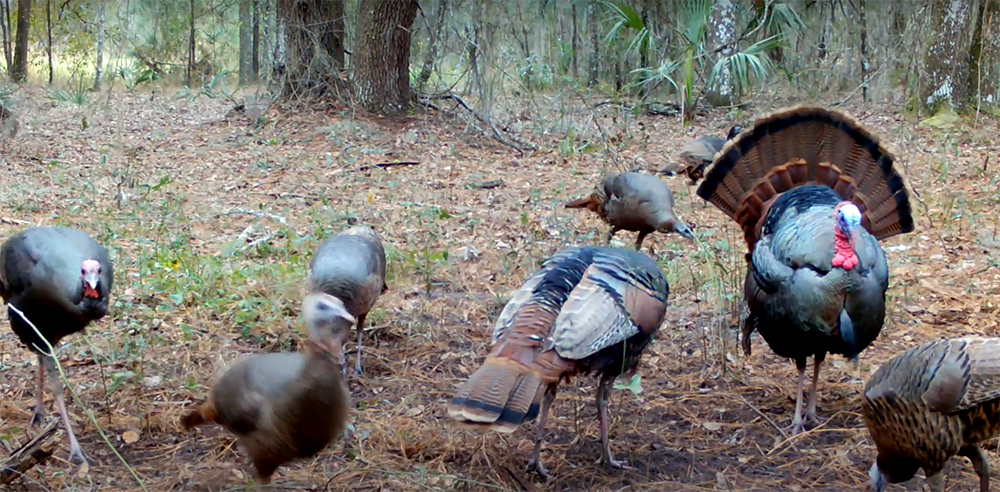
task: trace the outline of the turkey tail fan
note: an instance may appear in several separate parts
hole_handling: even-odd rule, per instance
[[[181,418],[181,424],[185,431],[189,430],[197,426],[216,421],[218,415],[213,405],[209,402],[205,402],[196,409],[188,413]]]
[[[565,208],[591,208],[591,204],[592,200],[590,196],[581,198],[575,199],[565,204]]]
[[[545,385],[537,375],[523,372],[524,366],[503,358],[490,358],[458,389],[448,406],[448,415],[468,426],[476,426],[489,427],[498,432],[510,433],[517,429],[523,422],[532,420],[537,416]]]
[[[700,197],[710,202],[737,222],[743,230],[747,243],[752,247],[758,237],[760,224],[774,198],[784,191],[807,184],[818,184],[830,187],[844,199],[854,202],[862,213],[862,225],[879,240],[913,231],[914,224],[904,179],[894,167],[894,156],[881,145],[876,137],[853,118],[843,113],[816,106],[796,106],[777,111],[759,118],[752,128],[746,129],[725,144],[714,160],[697,192]]]

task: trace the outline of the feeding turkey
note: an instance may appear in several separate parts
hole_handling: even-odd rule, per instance
[[[943,468],[950,458],[955,455],[968,457],[980,479],[980,492],[989,492],[989,459],[980,444],[1000,435],[1000,338],[971,338],[939,339],[907,350],[879,368],[866,385],[863,396],[862,409],[866,426],[877,447],[877,459],[868,472],[873,492],[883,492],[889,483],[900,483],[911,479],[919,467],[923,469],[930,492],[943,492],[944,479]]]
[[[670,233],[675,232],[688,239],[693,240],[694,236],[687,225],[677,218],[673,210],[673,199],[672,192],[661,180],[654,176],[635,172],[626,172],[615,175],[607,176],[594,188],[591,195],[568,202],[564,208],[586,208],[595,213],[605,222],[611,226],[607,239],[608,244],[618,231],[622,230],[638,232],[634,249],[639,250],[645,237],[652,232]]]
[[[805,419],[817,424],[817,388],[820,367],[827,354],[839,354],[854,359],[877,337],[883,325],[889,273],[886,257],[878,241],[914,230],[907,190],[894,165],[894,158],[867,129],[847,115],[819,107],[799,106],[778,111],[757,120],[755,125],[724,145],[697,192],[739,224],[748,247],[744,296],[746,317],[741,331],[744,353],[751,354],[751,334],[756,329],[777,355],[795,360],[798,373],[795,413],[790,431],[797,434],[805,429]],[[809,356],[815,357],[809,399],[803,419],[803,397],[806,363]]]
[[[327,239],[322,243],[311,261],[307,280],[310,292],[322,292],[338,298],[343,301],[348,311],[357,321],[357,340],[355,372],[362,373],[362,366],[361,362],[363,331],[367,315],[381,294],[388,290],[385,280],[386,258],[380,235],[369,226],[354,226]]]
[[[579,374],[598,373],[600,380],[596,394],[603,461],[613,468],[629,468],[624,462],[616,460],[610,448],[607,397],[612,382],[621,374],[635,371],[641,355],[664,319],[669,287],[661,269],[646,254],[622,249],[587,247],[566,249],[549,258],[513,295],[498,317],[493,330],[493,347],[483,364],[455,393],[448,407],[448,415],[464,424],[510,434],[523,423],[538,418],[534,451],[528,468],[547,478],[550,474],[540,459],[542,432],[560,380]]]
[[[19,309],[54,349],[64,337],[81,331],[93,321],[101,319],[107,314],[109,297],[113,284],[113,267],[107,251],[84,232],[63,227],[37,227],[24,230],[7,240],[0,249],[0,295],[8,306],[8,315],[11,328],[24,345],[36,352],[38,359],[38,372],[36,390],[37,400],[31,420],[32,425],[42,424],[46,414],[43,398],[46,374],[54,396],[55,405],[61,416],[70,442],[70,462],[82,463],[87,460],[74,434],[63,396],[63,388],[54,359],[49,354],[46,345],[34,330],[13,308]]]
[[[736,137],[742,129],[739,125],[731,127],[725,140],[714,136],[701,137],[688,141],[683,147],[679,155],[682,162],[668,167],[667,172],[674,172],[680,174],[687,174],[690,180],[689,184],[696,184],[703,176],[705,168],[712,163],[714,156],[722,149],[726,142]]]
[[[214,387],[207,401],[180,419],[185,430],[208,423],[217,423],[236,435],[241,447],[250,456],[260,481],[268,484],[277,468],[295,459],[314,457],[344,430],[349,410],[348,395],[341,376],[342,345],[355,321],[339,298],[316,292],[303,301],[303,313],[308,339],[305,353],[271,353],[254,355],[244,359],[226,371]]]

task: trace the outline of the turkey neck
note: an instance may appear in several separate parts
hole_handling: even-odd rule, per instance
[[[274,411],[280,414],[278,421],[283,422],[295,431],[301,432],[303,436],[313,436],[324,445],[340,427],[335,423],[344,422],[348,407],[348,395],[340,374],[340,364],[331,354],[309,347],[305,354],[305,362],[299,375],[287,388],[287,392],[282,404]]]

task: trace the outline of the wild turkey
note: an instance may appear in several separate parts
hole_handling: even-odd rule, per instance
[[[634,372],[643,351],[662,322],[665,313],[669,287],[661,270],[648,256],[638,252],[614,248],[585,247],[566,249],[554,255],[529,277],[500,313],[493,330],[494,346],[483,364],[456,392],[448,407],[449,415],[464,424],[510,434],[523,422],[533,420],[541,412],[535,437],[535,449],[528,468],[547,478],[549,474],[539,458],[542,434],[549,409],[555,398],[558,382],[578,374],[600,373],[601,377],[596,396],[603,461],[611,467],[629,468],[624,462],[615,460],[610,448],[608,434],[607,395],[613,379],[626,372]]]
[[[8,306],[8,315],[12,330],[29,349],[35,350],[39,364],[36,392],[37,401],[31,420],[31,425],[39,425],[44,421],[46,412],[43,400],[46,372],[54,395],[55,402],[70,440],[70,462],[82,463],[87,460],[74,434],[63,396],[63,387],[53,358],[47,355],[47,347],[35,331],[11,307],[18,308],[54,348],[65,336],[81,331],[92,321],[99,320],[107,314],[109,297],[113,284],[113,267],[107,251],[84,232],[63,227],[36,227],[24,230],[7,240],[0,249],[0,295]]]
[[[688,239],[694,240],[694,236],[686,224],[677,219],[673,211],[673,199],[671,191],[661,180],[654,176],[635,172],[624,172],[619,174],[605,177],[599,185],[595,187],[590,196],[577,199],[566,204],[564,208],[586,208],[598,214],[602,220],[612,226],[606,239],[609,244],[614,235],[620,230],[635,231],[639,233],[635,245],[636,250],[640,249],[643,241],[647,235],[655,231],[666,233],[675,232]]]
[[[379,296],[388,290],[385,280],[386,259],[384,249],[379,236],[370,226],[355,226],[327,239],[321,244],[311,262],[307,281],[311,292],[323,292],[341,299],[347,308],[348,312],[357,319],[357,352],[355,369],[358,374],[362,373],[361,357],[363,332],[366,317]]]
[[[750,336],[756,328],[777,355],[794,359],[798,370],[796,409],[791,429],[795,434],[804,430],[802,413],[806,358],[814,355],[814,369],[806,417],[815,423],[819,368],[827,353],[840,354],[853,359],[877,337],[884,321],[888,271],[885,254],[877,241],[914,230],[904,179],[893,168],[894,157],[860,124],[844,114],[817,107],[797,106],[766,115],[725,145],[699,187],[697,193],[739,223],[749,248],[744,294],[746,319],[742,329],[744,351],[750,355]]]
[[[900,483],[911,479],[918,468],[923,468],[931,492],[943,492],[943,468],[950,457],[957,455],[968,457],[980,478],[980,492],[989,492],[989,461],[979,444],[1000,434],[1000,338],[971,338],[940,339],[908,350],[879,368],[866,385],[862,405],[865,422],[878,450],[878,457],[868,473],[874,492],[883,492],[889,483]]]
[[[344,430],[348,413],[348,394],[340,374],[343,356],[341,349],[355,321],[339,298],[315,292],[305,298],[302,311],[309,339],[304,353],[273,353],[254,355],[244,359],[226,371],[213,388],[210,397],[198,408],[181,418],[181,424],[185,430],[210,422],[221,425],[238,437],[239,444],[250,457],[261,483],[269,483],[276,468],[296,459],[314,457]]]
[[[686,143],[679,154],[681,162],[668,167],[667,171],[679,174],[687,174],[690,180],[689,184],[694,185],[698,180],[702,179],[705,167],[711,164],[716,153],[721,150],[727,140],[732,140],[743,129],[739,126],[733,126],[729,131],[726,140],[712,136],[693,139]]]

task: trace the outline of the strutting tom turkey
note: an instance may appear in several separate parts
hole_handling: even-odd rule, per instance
[[[727,140],[732,140],[743,129],[739,126],[733,126],[729,131],[726,140],[713,136],[696,138],[689,141],[685,144],[680,153],[681,162],[671,167],[667,170],[681,174],[688,174],[691,186],[703,177],[705,168],[713,162],[714,157],[723,147]]]
[[[611,226],[607,239],[608,243],[619,230],[638,231],[635,248],[640,249],[643,241],[647,235],[655,231],[664,233],[675,232],[688,239],[694,240],[694,235],[686,225],[675,216],[673,209],[673,199],[671,191],[660,179],[652,175],[634,172],[626,172],[615,175],[607,176],[594,188],[591,195],[568,202],[565,208],[586,208],[598,214],[600,218]]]
[[[37,227],[24,230],[6,241],[0,249],[0,294],[6,304],[20,309],[54,348],[65,336],[81,331],[92,321],[99,320],[107,314],[109,297],[113,284],[113,267],[107,251],[84,232],[62,227]],[[81,463],[87,460],[74,434],[63,396],[63,387],[53,358],[43,354],[48,349],[33,329],[12,309],[8,308],[8,315],[12,330],[27,347],[36,351],[39,364],[36,392],[37,400],[31,422],[33,426],[43,422],[46,414],[43,398],[46,373],[52,390],[57,409],[61,415],[70,443],[70,462]]]
[[[355,370],[359,375],[362,371],[361,358],[363,331],[367,315],[380,295],[388,290],[385,280],[386,258],[380,235],[369,226],[354,226],[329,238],[322,243],[311,261],[307,280],[310,292],[322,292],[341,299],[350,314],[357,319],[357,350]]]
[[[883,492],[889,483],[900,483],[911,479],[919,467],[923,468],[931,492],[942,492],[944,483],[943,468],[950,457],[957,455],[969,458],[980,479],[980,492],[989,492],[989,461],[979,444],[1000,434],[1000,338],[971,338],[940,339],[907,350],[879,368],[865,386],[862,409],[867,428],[877,447],[878,455],[869,472],[872,489],[876,492]]]
[[[610,448],[608,433],[607,394],[614,379],[623,373],[635,371],[641,355],[664,318],[669,287],[660,268],[644,253],[614,248],[586,247],[563,250],[554,255],[529,277],[503,309],[495,324],[493,334],[494,345],[483,364],[456,392],[448,407],[448,415],[465,424],[510,433],[523,423],[539,416],[533,455],[527,467],[545,477],[550,475],[540,460],[541,439],[549,409],[555,398],[558,382],[578,374],[598,373],[601,377],[596,396],[603,461],[611,467],[628,468],[624,463],[615,459]]]
[[[219,424],[237,436],[239,444],[250,457],[261,482],[268,483],[277,468],[295,459],[314,457],[344,430],[349,410],[348,393],[341,376],[342,345],[355,321],[339,298],[315,292],[303,301],[303,312],[308,338],[305,353],[270,353],[249,356],[228,369],[214,386],[208,400],[182,418],[181,423],[185,430],[207,423]]]
[[[697,192],[739,224],[749,248],[744,292],[745,314],[743,329],[743,350],[750,355],[750,335],[756,329],[777,355],[794,359],[798,370],[797,398],[792,430],[796,434],[804,429],[802,410],[806,360],[814,355],[814,368],[806,417],[815,424],[818,375],[821,363],[829,352],[854,359],[877,337],[883,325],[888,275],[886,257],[878,241],[914,229],[904,181],[893,167],[894,158],[869,131],[847,115],[818,107],[796,106],[760,118],[751,129],[743,131],[720,151]]]

